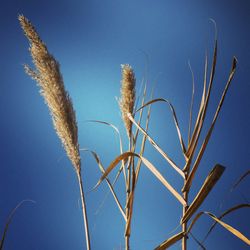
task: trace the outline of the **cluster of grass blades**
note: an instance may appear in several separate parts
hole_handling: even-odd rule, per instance
[[[106,181],[124,221],[125,250],[130,250],[131,225],[136,188],[142,164],[155,176],[176,199],[182,207],[183,211],[180,223],[182,230],[164,241],[154,249],[158,250],[167,249],[178,241],[182,241],[182,250],[187,250],[187,240],[188,234],[204,249],[203,243],[217,223],[222,226],[250,246],[249,239],[233,227],[222,221],[223,217],[242,208],[249,208],[249,203],[239,204],[229,209],[218,217],[209,212],[203,211],[196,213],[223,173],[226,168],[217,163],[207,177],[193,200],[189,201],[189,193],[215,125],[226,95],[236,70],[237,61],[234,56],[228,79],[211,123],[203,139],[201,136],[207,112],[214,79],[217,59],[217,36],[216,34],[210,75],[208,71],[208,56],[205,60],[203,90],[194,125],[192,125],[194,96],[194,79],[189,116],[187,143],[185,143],[174,107],[169,100],[162,98],[153,99],[153,90],[149,101],[146,102],[147,84],[145,84],[141,100],[141,108],[135,108],[135,80],[134,70],[128,65],[122,65],[121,98],[119,102],[121,112],[127,135],[128,150],[124,151],[124,141],[117,127],[105,121],[94,120],[90,121],[111,127],[119,138],[120,154],[105,169],[99,156],[94,150],[82,149],[82,151],[91,153],[98,165],[101,176],[94,189],[98,187],[102,182]],[[48,105],[55,129],[62,143],[76,173],[78,179],[81,198],[85,230],[86,248],[91,249],[87,214],[81,174],[81,163],[77,124],[72,102],[64,86],[59,64],[49,52],[33,26],[24,16],[19,16],[19,20],[26,36],[30,43],[30,51],[36,70],[32,70],[29,66],[25,66],[26,73],[36,80],[47,105]],[[170,109],[177,132],[180,145],[185,162],[183,167],[178,166],[175,162],[157,143],[149,134],[148,130],[151,112],[151,105],[159,102],[167,104]],[[183,187],[180,193],[176,189],[144,155],[146,142],[147,140],[175,171],[183,181]],[[199,242],[191,232],[194,225],[201,215],[206,215],[215,221],[203,242]],[[115,191],[115,185],[122,172],[124,180],[126,196],[125,202],[121,202]],[[2,247],[9,224],[14,214],[12,214],[6,226],[1,243]],[[110,181],[109,174],[119,166],[114,180]],[[234,188],[249,175],[249,171],[239,179]],[[145,121],[143,123],[143,112],[147,108]]]
[[[125,224],[124,229],[125,245],[125,249],[130,249],[130,245],[129,241],[131,232],[131,224],[133,211],[133,207],[135,195],[135,191],[142,163],[143,163],[148,167],[155,170],[155,174],[159,173],[149,161],[142,156],[145,150],[146,136],[142,137],[139,145],[140,149],[139,153],[135,153],[135,150],[138,143],[139,137],[139,128],[133,133],[131,129],[127,127],[128,123],[129,119],[127,115],[127,111],[133,112],[134,110],[135,98],[132,104],[128,105],[132,108],[129,110],[127,110],[120,101],[121,111],[123,115],[127,117],[128,120],[123,118],[124,124],[127,131],[128,139],[129,150],[125,153],[123,149],[124,148],[123,144],[124,142],[122,139],[120,132],[118,128],[112,124],[104,121],[94,120],[89,122],[94,122],[109,126],[113,129],[118,136],[119,137],[120,155],[105,169],[102,164],[99,157],[96,152],[89,150],[84,150],[91,152],[95,159],[97,163],[102,174],[102,176],[94,188],[95,189],[105,180],[112,194],[122,216]],[[124,180],[125,186],[126,196],[125,205],[120,205],[122,204],[114,191],[114,187],[121,173],[123,173]],[[116,168],[114,167],[120,165],[113,182],[109,181],[108,175]],[[149,105],[146,116],[145,129],[148,130],[151,110],[150,105]],[[144,105],[147,91],[147,87],[145,82],[141,101],[141,105]],[[127,98],[130,94],[121,90],[121,100]],[[142,108],[139,113],[138,121],[139,125],[142,121],[143,113],[143,109]],[[153,97],[153,89],[150,96]],[[124,81],[122,81],[122,86],[123,88]],[[132,68],[129,66],[129,67],[132,73]],[[131,91],[135,93],[135,89]],[[132,121],[129,125],[132,126]],[[138,161],[135,161],[137,157]],[[135,88],[135,83],[133,87]],[[134,81],[135,79],[133,75]],[[124,74],[123,77],[124,80]]]
[[[180,223],[182,231],[176,234],[159,244],[155,249],[160,250],[167,249],[180,240],[182,241],[182,250],[187,250],[187,239],[189,234],[204,250],[203,244],[196,239],[191,230],[196,222],[203,214],[208,216],[216,222],[209,231],[208,235],[217,223],[219,224],[250,246],[250,240],[237,230],[221,220],[224,216],[241,208],[248,208],[250,204],[240,204],[231,208],[224,212],[221,216],[217,217],[211,213],[206,211],[196,212],[203,203],[208,195],[222,175],[225,169],[225,167],[217,163],[205,180],[202,186],[198,191],[196,196],[191,202],[188,200],[190,188],[191,188],[196,174],[214,128],[228,90],[236,70],[237,58],[233,57],[231,70],[223,92],[216,110],[211,124],[205,134],[204,138],[201,138],[201,133],[205,120],[214,79],[217,59],[217,35],[215,40],[211,70],[208,79],[208,57],[206,54],[205,63],[203,89],[198,112],[193,129],[192,127],[194,92],[194,81],[189,115],[188,134],[187,146],[185,143],[179,125],[176,113],[174,107],[169,100],[162,98],[153,99],[144,103],[145,92],[143,98],[143,102],[140,108],[132,112],[126,114],[136,129],[135,135],[140,131],[143,135],[143,141],[142,148],[144,149],[146,139],[178,174],[183,180],[183,186],[181,194],[171,185],[150,161],[143,156],[143,149],[138,154],[132,150],[123,153],[114,159],[105,171],[102,166],[102,175],[96,186],[97,187],[103,180],[107,180],[108,176],[120,162],[134,162],[131,158],[138,158],[140,164],[132,173],[132,189],[126,207],[129,203],[129,208],[132,215],[133,207],[134,191],[139,175],[139,171],[142,162],[153,174],[168,190],[179,202],[183,209],[182,217]],[[167,104],[170,109],[177,132],[183,156],[185,160],[185,164],[181,169],[174,161],[156,142],[148,133],[148,126],[150,115],[150,106],[158,102],[162,102]],[[141,125],[141,111],[148,106],[148,114],[145,129]],[[131,216],[125,218],[126,226],[125,237],[130,230]],[[135,114],[140,111],[139,121],[135,121]],[[124,163],[122,163],[117,175],[124,169]],[[240,180],[244,179],[249,173],[246,173]],[[128,176],[124,173],[125,181]],[[201,145],[198,149],[199,141]],[[127,245],[125,249],[130,249]]]

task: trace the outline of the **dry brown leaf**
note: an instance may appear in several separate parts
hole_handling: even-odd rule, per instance
[[[152,163],[151,163],[145,158],[135,153],[131,152],[126,152],[114,159],[105,171],[105,172],[100,179],[93,189],[96,189],[101,183],[109,174],[117,165],[120,161],[132,156],[140,158],[144,164],[157,178],[176,198],[183,206],[186,206],[186,202],[183,198],[167,181],[161,174],[153,165]]]
[[[220,111],[222,106],[227,92],[234,75],[236,68],[237,61],[235,57],[233,59],[231,71],[226,85],[223,92],[219,103],[213,119],[212,123],[204,140],[201,147],[196,159],[194,165],[183,189],[185,191],[187,191],[190,187],[195,174],[198,168],[200,162],[204,153],[209,140],[216,122]]]
[[[139,128],[141,132],[145,135],[154,148],[161,154],[174,169],[184,178],[185,178],[185,174],[183,172],[174,162],[158,145],[156,143],[148,134],[141,126],[137,123],[136,122],[130,113],[128,113],[128,116],[131,121],[132,121],[135,126]]]
[[[216,216],[209,212],[204,211],[197,214],[193,220],[187,231],[187,235],[190,232],[192,228],[195,223],[200,217],[201,215],[205,214],[212,218],[214,220],[230,232],[247,244],[250,245],[250,240],[240,232],[236,229],[224,222],[217,218]]]
[[[127,219],[125,213],[117,196],[114,190],[113,186],[110,182],[110,180],[106,177],[105,179],[110,190],[119,209],[126,223]],[[90,152],[92,154],[98,165],[100,170],[102,173],[103,175],[105,172],[105,170],[101,162],[99,157],[96,152],[95,152],[91,150],[85,149],[81,149],[81,151]]]
[[[220,220],[227,215],[230,214],[230,213],[242,208],[250,208],[250,204],[240,204],[238,205],[233,207],[227,210],[217,218]],[[208,232],[204,238],[202,242],[203,244],[207,238],[212,231],[215,227],[217,223],[216,220],[210,228]]]
[[[197,210],[201,205],[209,193],[215,185],[219,179],[222,175],[225,169],[226,168],[220,165],[218,163],[212,170],[207,177],[198,193],[189,207],[185,213],[185,214],[182,219],[181,223],[184,223],[188,221],[191,217]]]
[[[156,98],[158,99],[154,99],[148,102],[141,107],[135,111],[135,113],[139,111],[149,105],[153,104],[157,102],[164,102],[168,104],[171,110],[175,125],[178,135],[178,136],[182,150],[183,153],[186,158],[186,149],[181,132],[180,130],[178,121],[175,110],[173,106],[169,100],[162,98]]]
[[[153,250],[164,250],[168,248],[183,238],[184,235],[183,232],[181,232],[177,234],[168,239],[163,242],[158,246]]]

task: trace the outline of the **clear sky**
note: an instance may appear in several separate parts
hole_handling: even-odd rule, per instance
[[[153,1],[145,0],[70,0],[51,0],[35,1],[1,0],[0,9],[0,114],[1,118],[0,127],[1,158],[0,177],[0,227],[2,232],[8,214],[17,203],[24,199],[36,200],[36,204],[26,203],[18,210],[10,226],[5,245],[5,250],[55,250],[84,249],[83,227],[79,199],[79,194],[76,176],[54,131],[49,113],[34,81],[24,73],[22,65],[26,63],[32,65],[27,40],[24,36],[17,19],[18,14],[24,14],[34,25],[51,52],[60,62],[66,88],[73,100],[78,122],[80,147],[95,150],[100,156],[105,167],[119,154],[118,141],[111,129],[102,125],[87,123],[86,120],[93,119],[104,120],[117,126],[125,138],[125,133],[116,99],[120,92],[121,64],[129,63],[134,68],[137,80],[137,93],[139,94],[141,80],[147,75],[149,90],[156,82],[155,97],[169,98],[175,107],[181,128],[186,141],[187,135],[188,113],[191,95],[192,81],[188,64],[190,60],[194,73],[196,86],[195,105],[198,105],[201,93],[205,52],[208,51],[210,64],[214,37],[214,27],[208,18],[213,18],[217,22],[218,32],[218,64],[205,129],[209,125],[230,71],[232,57],[236,56],[238,60],[237,72],[230,88],[210,142],[194,181],[194,186],[191,190],[191,199],[195,195],[208,173],[217,162],[227,167],[223,176],[200,209],[213,212],[218,215],[230,207],[249,200],[249,180],[245,180],[235,191],[229,194],[229,190],[240,175],[249,169],[250,108],[250,3],[246,0],[201,1],[197,0],[157,0]],[[181,208],[178,203],[144,166],[142,169],[136,194],[132,227],[131,250],[151,250],[161,242],[178,231],[177,227],[181,216]],[[123,243],[124,222],[110,194],[102,203],[108,190],[104,182],[97,191],[86,193],[87,206],[93,250],[101,250],[122,249]],[[184,164],[170,112],[165,104],[155,104],[152,109],[149,133],[157,142],[179,165]],[[207,249],[245,250],[249,247],[218,225],[206,242]],[[179,191],[181,187],[181,180],[148,142],[145,155]],[[86,192],[90,191],[101,176],[96,164],[89,154],[81,154],[83,162],[83,179]],[[224,218],[225,221],[250,237],[250,218],[248,209],[243,209]],[[194,227],[193,233],[198,239],[202,239],[212,222],[210,218],[202,217]],[[121,178],[116,187],[117,193],[123,203],[124,184]],[[190,238],[189,243],[190,249],[197,249],[198,245]],[[181,249],[178,243],[170,249]]]

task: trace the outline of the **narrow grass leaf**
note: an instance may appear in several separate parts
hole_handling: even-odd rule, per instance
[[[249,170],[245,172],[236,182],[233,186],[231,190],[230,191],[232,192],[249,174],[250,176],[250,170]]]
[[[24,200],[20,202],[19,202],[17,206],[13,209],[9,215],[6,223],[5,226],[4,230],[0,244],[0,250],[2,250],[3,249],[5,240],[9,226],[13,218],[13,217],[18,209],[26,202],[36,203],[34,202],[36,201],[30,200]]]
[[[119,140],[119,142],[120,154],[124,153],[123,152],[123,145],[122,140],[119,129],[114,125],[111,123],[105,122],[107,121],[95,120],[87,120],[87,122],[91,122],[98,123],[108,126],[109,126],[117,133]],[[126,183],[127,176],[126,178],[125,164],[123,160],[122,163],[120,170],[119,168],[119,170],[116,178],[115,181],[115,183],[117,179],[118,179],[121,172],[123,169],[123,171],[125,182]]]
[[[210,74],[210,78],[208,86],[208,90],[206,87],[207,77],[208,63],[208,59],[206,54],[205,61],[205,70],[204,75],[203,92],[201,100],[201,103],[194,130],[193,134],[191,138],[190,144],[187,151],[187,156],[191,158],[191,154],[195,149],[195,145],[196,145],[200,135],[203,125],[206,116],[206,112],[210,97],[211,90],[212,88],[215,71],[215,68],[217,59],[217,41],[215,41],[214,51],[213,56],[212,68]]]
[[[158,246],[153,250],[164,250],[168,248],[180,240],[184,237],[184,233],[182,232],[181,232],[177,234],[168,239],[163,242]]]
[[[192,120],[193,106],[194,100],[195,88],[194,75],[190,62],[187,64],[189,64],[190,72],[191,70],[192,82],[192,89],[191,100],[189,114],[189,119],[188,134],[188,144],[189,146],[191,132],[192,124]]]
[[[137,123],[136,122],[130,113],[128,113],[128,116],[131,121],[132,121],[135,126],[139,128],[141,132],[145,135],[154,148],[161,154],[174,169],[184,178],[185,178],[185,176],[183,172],[174,162],[158,145],[157,144],[148,134],[141,126]]]
[[[206,115],[207,108],[209,103],[210,95],[213,83],[215,73],[217,58],[217,38],[216,36],[215,42],[213,56],[212,67],[211,69],[209,82],[206,97],[202,106],[202,111],[198,120],[197,126],[191,140],[190,146],[188,149],[187,156],[191,158],[192,158],[192,156],[191,152],[194,153],[196,147],[199,139],[200,135],[204,122]],[[206,81],[206,69],[205,71],[204,84],[206,84],[205,79]],[[206,65],[207,63],[207,57],[206,59]]]
[[[129,196],[128,200],[128,204],[130,213],[129,214],[127,223],[126,228],[125,234],[126,236],[130,235],[131,227],[132,216],[133,210],[133,206],[135,194],[135,190],[136,186],[139,176],[142,160],[139,158],[137,162],[137,165],[135,169],[135,172],[133,172],[132,187],[132,191]],[[149,123],[151,111],[151,105],[149,105],[146,119],[145,131],[147,132],[148,130]],[[143,136],[139,155],[142,156],[144,152],[146,140],[146,136],[144,134]],[[151,98],[152,98],[154,91],[154,87],[151,92]],[[142,108],[140,112],[143,110]],[[137,130],[138,131],[139,131],[138,127]],[[143,103],[142,104],[143,106]]]
[[[206,85],[207,79],[208,61],[207,55],[206,53],[205,60],[204,79],[203,86],[203,90],[201,99],[200,104],[199,111],[196,120],[192,136],[188,144],[188,148],[186,154],[188,158],[188,159],[185,166],[184,165],[183,171],[189,171],[190,166],[192,161],[193,155],[194,153],[198,142],[199,136],[198,137],[199,131],[199,126],[201,122],[203,112],[205,103],[206,95]]]
[[[147,91],[147,86],[145,82],[144,91],[143,89],[143,94],[142,98],[141,105],[144,105],[145,100]],[[138,121],[138,124],[141,124],[143,114],[143,110],[144,109],[140,110]],[[139,134],[139,130],[137,127],[135,132],[134,139],[134,143],[135,145]]]
[[[240,204],[238,205],[233,207],[227,210],[217,218],[220,220],[227,215],[239,209],[244,208],[250,208],[250,204]],[[217,222],[216,220],[210,228],[203,240],[202,243],[204,243],[206,239],[207,239],[209,235],[213,230],[215,227],[217,223]]]
[[[182,150],[182,151],[185,157],[186,156],[185,153],[186,153],[186,149],[181,132],[180,130],[178,121],[176,113],[174,108],[170,101],[166,99],[162,98],[156,98],[158,99],[154,99],[148,102],[141,107],[135,111],[135,113],[149,105],[153,104],[157,102],[163,102],[167,103],[171,110],[174,121],[178,136]]]
[[[119,209],[126,223],[127,219],[125,213],[114,190],[113,186],[110,182],[110,180],[106,177],[105,179],[110,190]],[[92,154],[98,165],[100,170],[102,173],[103,175],[105,172],[105,170],[101,162],[99,157],[96,152],[92,151],[93,150],[84,149],[80,149],[81,151],[90,152]]]
[[[150,118],[151,112],[151,105],[149,105],[148,108],[147,116],[146,118],[145,131],[148,132]],[[146,135],[143,135],[142,142],[141,141],[141,146],[139,155],[141,155],[142,156],[144,152],[145,148],[146,140],[147,139]],[[142,162],[140,158],[137,163],[135,174],[136,174],[136,179],[135,184],[137,183],[140,171],[141,164]],[[154,91],[154,87],[151,92],[151,98],[153,97]]]
[[[96,189],[101,183],[109,174],[117,165],[120,161],[128,158],[129,157],[137,157],[141,159],[144,164],[156,177],[176,198],[182,205],[186,206],[186,202],[182,197],[167,181],[161,174],[153,165],[152,163],[151,163],[145,158],[135,153],[131,152],[126,152],[114,159],[108,167],[105,172],[100,179],[93,189]]]
[[[181,222],[182,224],[188,221],[191,217],[197,210],[201,205],[209,193],[215,185],[219,179],[222,175],[225,169],[226,168],[220,165],[218,163],[212,170],[207,177],[198,193],[189,207],[183,217]]]
[[[190,233],[190,235],[193,239],[200,247],[201,249],[206,250],[206,249],[202,243],[190,232],[189,235]]]
[[[209,212],[204,211],[197,214],[193,220],[187,231],[187,235],[190,232],[195,223],[203,214],[207,215],[222,226],[230,232],[240,239],[248,245],[250,245],[250,240],[240,232],[236,229],[224,222],[217,218],[216,216]]]
[[[231,82],[235,73],[237,61],[235,57],[233,59],[231,71],[227,83],[223,92],[219,103],[213,119],[212,123],[204,140],[201,147],[196,159],[193,167],[185,185],[183,189],[183,190],[187,191],[190,187],[193,179],[198,167],[210,138],[212,133],[219,114],[222,106],[224,102],[225,97]]]

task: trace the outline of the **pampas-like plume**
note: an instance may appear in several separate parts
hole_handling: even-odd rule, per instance
[[[55,129],[59,137],[60,138],[68,156],[76,170],[80,172],[81,164],[79,152],[78,135],[78,131],[75,114],[71,100],[67,92],[64,87],[63,79],[60,70],[59,64],[49,52],[45,44],[40,38],[32,24],[22,14],[18,18],[26,36],[30,43],[30,51],[36,71],[32,70],[29,66],[24,65],[26,73],[36,80],[41,89],[40,92],[48,106],[50,111]]]
[[[73,165],[77,175],[80,191],[82,205],[82,209],[84,221],[86,244],[87,250],[90,250],[90,241],[86,206],[83,189],[83,185],[81,175],[81,161],[79,152],[78,135],[78,129],[75,114],[71,100],[66,90],[65,90],[62,76],[60,72],[60,68],[59,64],[49,52],[46,46],[39,36],[32,24],[22,14],[18,18],[26,36],[30,43],[30,51],[36,70],[32,70],[29,66],[25,65],[25,69],[26,73],[36,80],[41,89],[40,92],[49,108],[55,129],[58,135],[61,140],[67,154]]]
[[[121,97],[119,103],[122,115],[122,117],[129,139],[131,136],[132,123],[130,120],[127,115],[129,113],[133,113],[135,100],[135,92],[136,94],[135,87],[135,83],[136,81],[135,76],[133,70],[131,66],[127,64],[123,65],[121,65],[122,69],[121,93]]]

